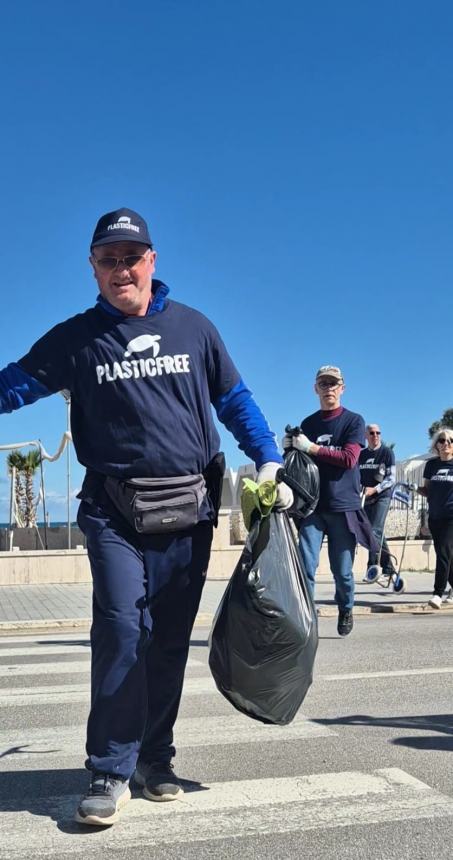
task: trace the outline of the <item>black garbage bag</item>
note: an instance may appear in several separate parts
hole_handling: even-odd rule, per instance
[[[319,501],[320,491],[320,479],[318,466],[309,455],[294,448],[290,448],[285,451],[284,458],[284,470],[286,477],[286,481],[294,491],[294,503],[289,512],[298,525],[302,519],[313,513]],[[292,428],[288,425],[285,430],[292,435],[297,435],[301,432],[300,428]]]
[[[252,525],[246,545],[225,592],[213,623],[210,638],[209,665],[218,689],[238,710],[262,722],[283,725],[289,723],[295,716],[311,684],[318,639],[317,614],[308,586],[300,554],[288,516],[282,512],[273,513]]]

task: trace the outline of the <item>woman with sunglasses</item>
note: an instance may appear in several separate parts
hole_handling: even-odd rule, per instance
[[[431,450],[435,456],[427,461],[424,472],[424,486],[418,488],[418,492],[428,498],[429,514],[429,528],[433,539],[436,555],[436,565],[433,595],[428,602],[429,606],[436,609],[440,609],[443,603],[442,598],[448,583],[449,591],[444,603],[453,606],[453,429],[446,427],[441,427],[434,436],[432,441]]]

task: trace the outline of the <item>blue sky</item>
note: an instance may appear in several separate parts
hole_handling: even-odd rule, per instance
[[[170,285],[172,296],[201,310],[216,323],[240,371],[280,437],[286,423],[295,423],[318,406],[312,387],[315,369],[326,362],[341,365],[347,383],[343,404],[382,425],[385,438],[395,442],[398,459],[427,449],[427,426],[453,404],[450,367],[453,200],[452,152],[453,6],[448,2],[332,0],[316,3],[299,0],[151,0],[35,4],[27,2],[3,10],[1,171],[3,248],[3,299],[0,320],[1,366],[22,356],[37,337],[57,322],[91,305],[97,290],[86,260],[93,227],[101,213],[125,205],[145,215],[159,254],[157,274]],[[67,418],[62,398],[54,397],[1,419],[0,444],[39,437],[50,452],[57,448]],[[65,519],[65,460],[45,468],[52,519]],[[0,458],[0,519],[6,518],[8,485],[4,458]],[[231,467],[246,461],[226,431],[221,438]],[[73,488],[81,486],[82,469],[73,462]]]

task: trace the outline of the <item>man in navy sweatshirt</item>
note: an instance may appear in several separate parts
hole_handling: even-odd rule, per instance
[[[339,610],[337,630],[340,636],[348,635],[353,627],[354,583],[352,568],[357,540],[368,545],[370,534],[369,523],[361,511],[360,476],[357,462],[365,441],[365,429],[363,417],[341,406],[340,400],[345,388],[342,372],[337,366],[325,365],[317,371],[314,389],[319,398],[321,409],[301,421],[302,432],[299,436],[284,435],[283,448],[293,447],[311,455],[318,465],[320,476],[320,498],[316,511],[301,522],[299,533],[299,543],[308,578],[314,594],[315,577],[323,538],[327,535],[330,566],[336,584],[335,599]]]
[[[222,465],[211,407],[258,469],[257,483],[273,479],[282,462],[273,433],[233,363],[214,325],[198,311],[168,298],[169,288],[154,276],[156,256],[145,220],[135,212],[125,208],[102,215],[95,229],[90,248],[90,263],[100,291],[94,306],[56,326],[35,343],[25,356],[0,371],[0,412],[8,412],[65,389],[71,391],[71,427],[76,454],[87,471],[80,494],[78,522],[86,537],[93,581],[92,666],[92,698],[87,730],[87,766],[91,773],[91,785],[77,808],[76,821],[95,826],[113,824],[130,796],[129,781],[132,773],[149,800],[170,801],[182,796],[183,789],[173,770],[173,728],[178,711],[191,633],[207,571],[220,494]],[[279,483],[277,505],[284,509],[292,504],[292,492]]]

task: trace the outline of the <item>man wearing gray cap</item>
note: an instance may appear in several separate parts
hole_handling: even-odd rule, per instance
[[[274,479],[282,462],[273,433],[238,372],[213,324],[198,311],[168,298],[169,288],[154,276],[156,256],[145,220],[133,210],[123,208],[102,216],[95,229],[90,248],[90,262],[99,291],[95,306],[52,328],[23,357],[0,371],[0,412],[8,412],[67,388],[71,394],[71,428],[78,459],[86,468],[78,517],[80,527],[85,534],[93,581],[91,709],[87,726],[87,766],[91,773],[91,785],[77,808],[76,821],[101,827],[116,822],[121,808],[130,798],[129,780],[133,772],[147,799],[161,802],[175,800],[183,794],[183,787],[173,771],[173,728],[178,712],[191,633],[207,571],[213,530],[217,520],[224,464],[211,407],[258,469],[257,483]],[[277,507],[290,507],[293,493],[283,484],[278,484]]]
[[[345,386],[342,372],[337,366],[325,365],[317,370],[314,388],[320,402],[320,410],[305,418],[300,425],[302,433],[298,435],[285,435],[283,442],[284,450],[292,447],[309,454],[317,463],[320,475],[320,499],[315,512],[300,522],[299,543],[308,578],[314,594],[315,577],[323,538],[327,535],[329,560],[336,587],[335,598],[339,610],[337,630],[340,636],[347,636],[353,627],[354,583],[352,568],[357,540],[368,545],[370,534],[370,526],[361,510],[360,475],[357,463],[360,452],[365,443],[365,426],[362,416],[343,407],[340,402]]]

